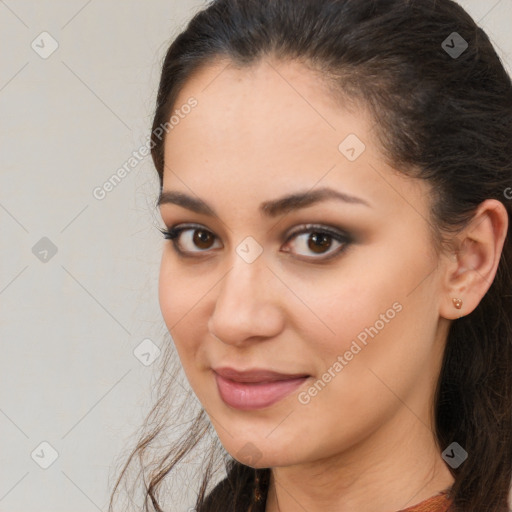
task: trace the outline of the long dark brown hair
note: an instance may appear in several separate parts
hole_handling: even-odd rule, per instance
[[[450,0],[217,0],[198,12],[170,45],[163,63],[151,136],[152,157],[162,185],[164,166],[164,140],[157,128],[169,121],[178,94],[193,72],[221,56],[240,66],[250,66],[269,56],[298,60],[316,71],[336,91],[369,107],[376,120],[375,128],[386,160],[400,172],[426,180],[434,186],[432,217],[438,243],[443,247],[458,230],[465,227],[481,202],[491,197],[504,203],[510,220],[512,199],[512,82],[487,35],[459,5]],[[495,280],[475,310],[451,324],[434,403],[436,440],[441,451],[455,441],[465,448],[469,458],[456,469],[450,468],[455,480],[451,492],[455,510],[466,512],[506,512],[512,473],[512,247],[509,227]],[[176,354],[172,343],[168,341],[158,382],[158,398],[112,492],[109,511],[129,467],[138,458],[142,471],[137,483],[146,511],[177,511],[175,502],[164,509],[165,483],[193,462],[187,458],[197,451],[203,456],[198,464],[201,481],[194,493],[197,512],[234,512],[262,510],[271,469],[255,469],[228,456],[219,444],[206,415],[190,392],[179,407],[171,398],[182,393]],[[181,435],[171,444],[168,428],[181,424]],[[193,405],[198,413],[185,421],[187,403]],[[211,492],[220,470],[224,480]],[[264,500],[255,505],[257,494],[262,494]],[[468,48],[459,45],[463,39]]]

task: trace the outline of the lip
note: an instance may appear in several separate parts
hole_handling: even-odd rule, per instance
[[[284,398],[304,383],[311,376],[303,373],[299,374],[286,374],[264,369],[257,369],[242,371],[227,367],[213,369],[220,397],[228,405],[239,410],[253,410],[268,407]]]

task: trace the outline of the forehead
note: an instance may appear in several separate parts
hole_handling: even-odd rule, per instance
[[[262,60],[254,65],[241,68],[226,60],[220,60],[199,69],[185,84],[175,102],[173,112],[179,111],[192,96],[198,104],[179,120],[166,137],[164,152],[164,188],[192,189],[193,194],[207,195],[213,190],[228,189],[232,192],[236,188],[238,194],[268,199],[286,191],[326,185],[379,202],[397,203],[397,195],[408,196],[410,183],[389,183],[403,178],[385,163],[376,138],[375,123],[368,110],[353,102],[336,101],[326,84],[318,75],[300,63],[289,61]],[[351,145],[359,155],[355,160],[346,157]]]
[[[347,99],[336,101],[325,80],[317,73],[297,61],[287,61],[264,58],[249,66],[239,67],[229,60],[219,59],[206,66],[199,68],[185,84],[177,98],[173,109],[179,109],[192,95],[199,102],[193,113],[198,123],[188,122],[198,134],[209,140],[217,134],[224,136],[229,129],[236,127],[236,133],[245,138],[252,136],[256,142],[262,139],[274,142],[277,135],[279,141],[302,141],[309,139],[316,143],[321,140],[337,148],[337,141],[343,132],[358,132],[363,138],[373,125],[373,120],[366,110]],[[211,125],[217,127],[212,133]]]
[[[374,137],[371,131],[372,120],[366,112],[348,103],[342,105],[336,104],[326,85],[317,75],[301,64],[293,61],[279,61],[264,59],[254,65],[239,68],[230,61],[220,60],[198,70],[184,85],[174,104],[173,113],[179,114],[181,109],[192,96],[198,104],[186,115],[181,115],[179,121],[166,137],[165,160],[170,165],[192,159],[217,160],[222,156],[223,161],[247,167],[249,158],[254,164],[267,165],[271,163],[282,171],[289,167],[297,168],[306,158],[309,167],[316,162],[320,166],[324,165],[324,161],[336,159],[340,156],[339,145],[349,134],[357,134],[358,138],[365,141],[366,151],[373,151],[375,145],[370,139]]]

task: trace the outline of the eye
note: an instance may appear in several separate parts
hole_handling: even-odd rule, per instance
[[[199,225],[182,225],[177,227],[173,227],[167,230],[159,229],[166,239],[172,240],[176,252],[183,254],[197,252],[203,252],[208,249],[212,248],[212,243],[216,237],[212,232]],[[200,249],[199,251],[194,251],[194,246]]]
[[[352,242],[352,238],[346,233],[320,225],[313,225],[309,224],[300,227],[288,235],[285,246],[295,245],[296,249],[292,251],[287,249],[282,252],[292,252],[306,257],[305,259],[322,261],[333,258],[340,253]],[[172,240],[175,251],[182,256],[189,256],[195,253],[205,252],[214,247],[214,243],[217,237],[202,225],[185,225],[173,226],[167,230],[159,229],[165,239]],[[315,254],[323,257],[310,257]],[[325,257],[325,253],[330,255]]]
[[[349,235],[337,230],[333,230],[327,227],[319,225],[306,225],[291,233],[287,240],[287,245],[290,245],[290,240],[296,240],[292,245],[296,246],[295,252],[307,257],[307,259],[322,260],[327,260],[341,253],[352,241]],[[312,253],[319,255],[330,254],[326,257],[309,257]]]

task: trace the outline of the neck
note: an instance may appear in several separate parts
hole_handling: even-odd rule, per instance
[[[412,506],[450,487],[454,480],[435,443],[432,431],[408,410],[409,421],[404,424],[404,417],[400,418],[386,429],[382,429],[349,450],[328,458],[299,465],[272,468],[265,512],[290,512],[306,510],[310,512],[354,512],[362,510],[367,512],[398,511]]]

